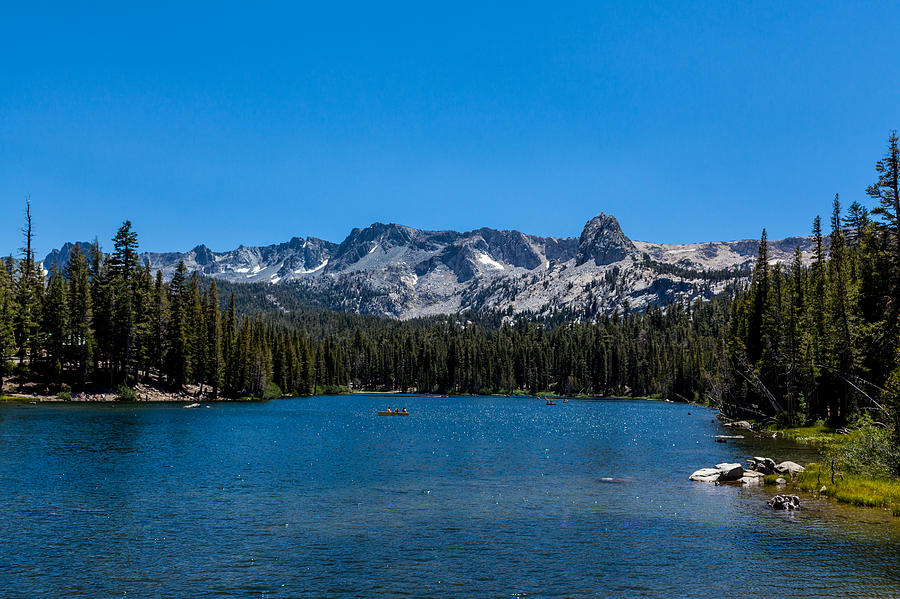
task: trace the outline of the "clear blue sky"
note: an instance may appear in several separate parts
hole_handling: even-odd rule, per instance
[[[486,226],[557,236],[578,236],[585,221],[601,210],[616,215],[630,238],[678,242],[756,237],[765,225],[773,238],[806,233],[815,213],[827,214],[835,191],[848,202],[863,198],[891,128],[900,127],[897,4],[852,2],[565,3],[217,3],[6,3],[0,29],[0,254],[16,251],[24,197],[32,196],[39,256],[66,241],[99,237],[106,247],[122,219],[132,219],[144,250],[186,250],[201,242],[217,250],[311,235],[340,242],[351,228],[382,220],[424,228],[466,230]]]

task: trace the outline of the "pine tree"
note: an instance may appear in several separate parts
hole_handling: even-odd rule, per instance
[[[30,198],[26,198],[25,225],[22,230],[24,241],[21,258],[18,264],[19,270],[15,291],[16,303],[14,325],[14,337],[18,352],[18,367],[23,374],[28,371],[27,363],[32,363],[38,354],[37,345],[37,333],[41,293],[43,287],[34,258],[33,241],[34,236],[30,206]]]
[[[849,208],[847,216],[844,220],[844,223],[847,228],[846,238],[849,245],[858,246],[869,223],[869,212],[864,206],[857,201],[854,201]]]
[[[218,288],[216,282],[212,281],[209,288],[206,306],[206,337],[205,341],[206,359],[206,381],[212,388],[213,397],[217,399],[222,379],[223,370],[222,355],[222,329],[219,308]]]
[[[224,387],[229,394],[236,394],[240,388],[238,381],[238,374],[240,370],[237,342],[237,329],[235,299],[233,291],[230,296],[229,304],[222,320],[222,351],[224,363]]]
[[[126,219],[118,230],[113,240],[114,250],[109,262],[109,271],[114,291],[113,311],[115,348],[115,358],[121,376],[127,380],[127,375],[132,365],[132,361],[135,313],[135,273],[137,269],[137,235],[131,228],[131,222]]]
[[[820,217],[816,216],[813,222],[814,252],[808,279],[807,302],[807,329],[806,342],[808,347],[807,351],[812,363],[812,391],[811,406],[813,414],[824,415],[824,410],[820,399],[819,386],[819,373],[821,366],[825,361],[824,352],[825,330],[825,285],[826,257]]]
[[[188,341],[190,362],[189,367],[190,374],[189,381],[203,383],[206,368],[205,359],[206,354],[203,347],[206,337],[206,329],[204,323],[204,316],[203,303],[199,283],[199,277],[195,271],[190,277],[187,298],[187,315],[186,332]]]
[[[802,346],[801,339],[805,307],[804,302],[806,283],[801,251],[798,245],[795,249],[790,271],[788,290],[788,317],[787,321],[788,359],[786,378],[788,406],[788,410],[793,422],[797,422],[797,418],[805,420],[806,416],[801,409],[799,397],[802,391],[805,374],[802,359]]]
[[[169,377],[170,384],[179,390],[188,382],[190,375],[190,350],[188,338],[188,291],[186,285],[186,268],[183,261],[180,261],[169,285],[169,295],[168,299],[170,310],[168,321],[166,369]]]
[[[48,291],[42,306],[41,333],[42,344],[46,354],[46,373],[48,381],[55,387],[59,387],[62,375],[63,363],[65,359],[64,352],[68,338],[69,329],[67,315],[67,309],[66,286],[55,259],[49,272]]]
[[[767,234],[763,228],[758,248],[758,257],[754,269],[750,292],[752,299],[752,303],[748,325],[746,346],[749,361],[754,362],[761,357],[767,325],[770,285]]]
[[[15,339],[14,335],[15,317],[15,268],[12,256],[0,260],[0,394],[2,394],[5,377],[11,373],[10,362],[15,351]]]
[[[162,383],[165,364],[167,333],[167,329],[169,306],[166,286],[164,285],[162,272],[157,270],[151,302],[151,347],[150,351],[153,365],[156,369],[158,378]]]
[[[154,358],[154,328],[155,314],[154,310],[155,298],[155,290],[153,277],[149,265],[144,265],[137,268],[134,286],[134,316],[133,355],[132,376],[135,381],[140,380],[142,371],[144,378],[148,377]]]
[[[76,364],[78,383],[82,388],[86,385],[90,366],[93,347],[93,332],[92,328],[93,310],[90,286],[90,274],[88,260],[77,243],[71,250],[65,269],[65,274],[68,281],[69,292],[67,297],[68,305],[71,355],[70,359]]]
[[[888,149],[883,158],[876,162],[877,182],[869,186],[866,191],[869,196],[879,203],[871,212],[882,218],[885,226],[889,231],[890,236],[893,240],[895,257],[894,263],[895,269],[900,268],[900,219],[900,176],[900,148],[898,148],[897,130],[891,130],[888,141]]]
[[[832,393],[834,400],[830,410],[832,417],[843,419],[847,418],[849,389],[845,382],[845,377],[850,375],[854,362],[853,340],[850,331],[851,309],[849,305],[853,300],[850,293],[847,268],[847,248],[842,229],[841,212],[839,197],[835,194],[831,224],[832,228],[830,236],[830,256],[827,267],[827,289],[826,298],[828,331],[826,344],[831,375],[825,378],[835,390],[840,389],[841,393]]]
[[[96,342],[97,350],[94,355],[94,371],[100,371],[105,363],[105,375],[109,386],[113,387],[114,371],[113,366],[114,354],[113,350],[115,341],[114,330],[114,312],[115,288],[110,276],[108,261],[96,238],[92,243],[89,251],[90,269],[91,298],[93,309],[94,337]]]

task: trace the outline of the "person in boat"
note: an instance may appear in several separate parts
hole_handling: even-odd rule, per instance
[[[400,409],[398,408],[394,410],[395,415],[400,413]]]
[[[402,409],[402,413],[404,414],[408,414],[408,412],[406,408],[405,407]]]

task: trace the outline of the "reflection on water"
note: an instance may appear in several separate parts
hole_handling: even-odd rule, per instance
[[[9,405],[0,407],[0,585],[13,596],[105,596],[280,597],[361,596],[456,597],[656,595],[691,596],[867,596],[900,594],[900,520],[880,510],[865,510],[805,497],[803,511],[787,514],[766,510],[766,490],[692,483],[686,477],[698,467],[760,455],[806,462],[805,450],[781,440],[756,439],[718,444],[710,436],[722,432],[708,409],[653,402],[570,402],[553,406],[525,399],[404,398],[410,418],[378,418],[384,399],[331,397],[252,404],[220,404],[206,410],[183,410],[177,405]]]

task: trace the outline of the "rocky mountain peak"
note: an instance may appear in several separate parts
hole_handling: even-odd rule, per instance
[[[624,235],[616,218],[602,212],[587,222],[579,239],[576,255],[576,265],[581,265],[591,260],[598,266],[609,264],[620,261],[636,252],[634,244]]]
[[[64,243],[61,248],[52,250],[45,258],[42,263],[44,270],[49,271],[55,261],[59,269],[62,270],[68,262],[72,250],[77,245],[82,252],[86,254],[90,251],[91,243],[86,241],[73,243],[69,242]]]
[[[205,266],[213,262],[214,262],[214,255],[205,244],[201,244],[192,249],[196,263],[201,266]]]

